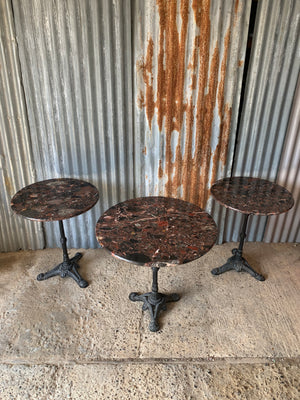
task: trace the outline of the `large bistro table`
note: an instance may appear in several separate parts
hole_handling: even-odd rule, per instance
[[[198,206],[182,200],[157,196],[159,197],[144,197],[128,200],[109,208],[99,219],[96,225],[96,237],[101,246],[110,251],[112,255],[125,261],[140,265],[152,267],[152,287],[151,292],[143,294],[133,292],[129,295],[130,301],[143,301],[143,311],[149,310],[151,321],[149,327],[150,331],[155,332],[160,329],[157,319],[160,310],[166,310],[166,303],[178,301],[180,296],[175,293],[166,295],[158,292],[158,285],[157,281],[158,271],[161,267],[168,267],[180,264],[185,264],[202,256],[213,246],[217,237],[217,227],[212,217]]]
[[[211,188],[211,195],[221,204],[230,209],[241,212],[244,216],[241,230],[239,247],[232,250],[233,256],[229,258],[225,264],[220,267],[216,268],[211,271],[213,275],[218,275],[230,270],[235,270],[239,272],[243,271],[247,272],[256,279],[260,281],[264,281],[265,277],[254,271],[242,255],[244,240],[246,236],[247,223],[250,215],[265,215],[265,216],[283,213],[293,207],[294,201],[291,193],[283,187],[277,184],[264,179],[249,177],[233,177],[222,179],[214,183]]]
[[[11,201],[11,208],[17,214],[29,219],[43,222],[48,221],[59,221],[60,234],[63,253],[63,262],[52,269],[45,273],[41,273],[37,276],[37,280],[41,281],[59,275],[63,278],[68,276],[74,279],[81,288],[88,287],[88,282],[81,277],[77,271],[79,267],[77,262],[82,256],[81,252],[76,253],[74,257],[69,258],[63,224],[63,220],[80,215],[93,207],[97,202],[99,198],[99,193],[96,187],[89,183],[81,180],[69,178],[56,178],[37,182],[25,187],[16,193]]]

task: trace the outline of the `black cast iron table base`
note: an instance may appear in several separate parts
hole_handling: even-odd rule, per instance
[[[239,248],[232,249],[233,256],[229,258],[225,264],[218,268],[214,268],[211,272],[213,275],[217,275],[221,274],[230,270],[234,270],[238,272],[242,272],[243,271],[249,273],[251,276],[260,281],[264,281],[266,279],[261,275],[252,269],[252,268],[245,259],[242,257],[242,253],[244,242],[246,235],[246,231],[249,214],[245,214],[243,223],[242,228],[240,234],[240,239]]]
[[[142,307],[143,311],[149,310],[151,321],[149,325],[150,331],[154,332],[159,331],[160,327],[157,321],[158,315],[161,310],[166,311],[166,303],[170,302],[174,302],[179,301],[180,297],[177,293],[167,295],[160,293],[155,293],[151,292],[139,295],[138,293],[132,292],[129,296],[130,301],[141,301],[144,303]]]
[[[216,268],[215,268],[210,272],[214,275],[218,275],[221,274],[230,270],[234,270],[238,272],[242,272],[243,271],[249,273],[251,276],[260,281],[264,281],[265,279],[264,277],[252,269],[252,268],[248,263],[242,256],[242,250],[241,252],[238,248],[232,250],[233,256],[229,258],[225,264],[220,267]]]
[[[40,281],[45,280],[58,275],[62,278],[69,277],[73,278],[78,285],[82,288],[84,288],[88,286],[88,282],[83,279],[78,272],[79,265],[77,263],[78,260],[81,259],[82,255],[81,253],[76,253],[75,256],[70,259],[66,261],[64,261],[52,269],[48,271],[45,273],[41,273],[37,276],[37,280]]]
[[[144,294],[139,294],[135,292],[130,293],[129,298],[132,301],[142,301],[143,303],[142,310],[144,311],[149,310],[151,320],[149,326],[149,330],[152,332],[157,332],[160,328],[157,320],[159,314],[161,310],[166,311],[166,303],[179,301],[180,297],[179,295],[175,293],[167,295],[158,292],[157,277],[159,267],[153,266],[155,267],[151,267],[153,272],[153,276],[152,291]]]
[[[60,236],[60,240],[62,245],[63,253],[63,262],[58,265],[45,273],[41,273],[37,276],[37,280],[40,281],[45,280],[58,275],[63,278],[68,277],[73,278],[78,285],[82,288],[86,288],[88,286],[88,282],[83,279],[78,272],[79,265],[77,263],[78,260],[81,259],[82,255],[81,253],[77,252],[73,258],[69,258],[66,244],[67,240],[65,236],[63,224],[62,220],[59,221]]]

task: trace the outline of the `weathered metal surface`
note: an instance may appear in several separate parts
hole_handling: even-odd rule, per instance
[[[90,211],[65,223],[69,247],[97,247],[94,229],[97,220],[101,213],[110,206],[133,195],[133,158],[132,154],[133,140],[132,126],[131,17],[131,5],[129,0],[77,1],[73,0],[59,1],[26,0],[13,2],[15,20],[25,94],[27,102],[29,123],[32,145],[38,180],[63,177],[79,178],[91,182],[100,190],[100,202]],[[44,223],[47,247],[59,246],[59,233],[54,223]]]
[[[269,242],[300,242],[300,79],[299,77],[297,88],[294,99],[287,132],[283,151],[276,181],[283,186],[290,190],[295,200],[294,207],[287,213],[276,217],[268,218],[268,220],[264,234],[264,241]]]
[[[237,176],[243,175],[264,178],[275,182],[279,171],[279,165],[285,141],[287,147],[289,140],[286,134],[300,67],[300,2],[296,0],[285,1],[277,0],[258,1],[258,6],[249,68],[241,120],[232,175]],[[241,218],[239,214],[230,211],[226,214],[223,241],[237,241]],[[248,240],[253,241],[259,241],[263,240],[267,221],[267,217],[251,217],[249,221]],[[287,232],[293,227],[286,224],[284,227],[279,225],[273,227],[280,232],[283,228]],[[299,178],[295,177],[294,185],[299,186]],[[277,221],[283,221],[281,216]]]
[[[10,201],[15,192],[35,179],[34,165],[27,119],[26,106],[22,84],[18,53],[11,2],[7,0],[0,0],[0,91],[1,95],[0,106],[0,218],[0,251],[14,251],[24,247],[34,249],[44,247],[44,241],[41,223],[34,224],[20,217],[14,216],[10,208]]]
[[[229,1],[225,2],[202,0],[159,0],[143,3],[135,2],[135,25],[134,46],[136,63],[135,68],[135,78],[136,115],[135,134],[138,138],[135,149],[136,161],[136,192],[141,195],[148,194],[159,194],[178,197],[208,208],[209,188],[212,182],[226,174],[231,169],[242,74],[250,8],[250,2]],[[139,175],[139,170],[145,174],[145,183]]]
[[[1,91],[0,116],[0,165],[1,207],[0,250],[10,250],[60,246],[58,231],[53,223],[38,224],[12,215],[9,204],[11,196],[19,189],[38,180],[60,177],[73,177],[89,181],[100,190],[100,202],[90,212],[65,222],[69,247],[97,247],[93,226],[100,214],[115,203],[137,196],[152,195],[175,196],[198,204],[211,212],[219,228],[219,242],[237,240],[241,221],[239,215],[228,212],[210,199],[209,188],[214,181],[226,176],[241,174],[258,176],[283,183],[279,167],[282,151],[286,152],[296,136],[285,135],[299,69],[299,0],[259,2],[249,71],[236,150],[235,144],[251,2],[207,0],[99,0],[82,1],[0,0],[1,55],[0,81]],[[268,225],[266,240],[291,240],[297,236],[294,218],[283,220],[281,216],[276,224],[276,235]],[[267,220],[250,218],[248,240],[262,240]],[[294,174],[294,182],[287,184],[298,188],[299,178]]]

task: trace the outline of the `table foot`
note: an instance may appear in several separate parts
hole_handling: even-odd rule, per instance
[[[130,301],[142,301],[143,303],[142,310],[144,311],[149,310],[151,320],[149,326],[149,330],[152,332],[156,332],[160,329],[159,325],[157,321],[158,315],[161,310],[166,311],[166,303],[178,301],[181,297],[175,293],[167,295],[160,293],[155,293],[151,292],[139,295],[138,293],[132,292],[129,296]]]
[[[82,288],[84,288],[88,286],[88,282],[83,279],[78,272],[79,265],[77,263],[78,260],[81,259],[82,255],[81,253],[76,253],[75,256],[67,261],[64,261],[55,267],[51,270],[50,270],[45,273],[41,273],[37,276],[37,280],[40,281],[45,280],[58,275],[63,278],[67,277],[68,276],[74,279],[78,285]]]
[[[242,256],[242,252],[238,249],[234,249],[232,250],[233,256],[229,258],[225,264],[220,267],[214,269],[210,272],[214,275],[218,275],[221,274],[230,270],[236,270],[237,272],[241,272],[243,271],[249,273],[251,276],[260,281],[264,281],[266,279],[255,271],[252,268],[248,263]]]

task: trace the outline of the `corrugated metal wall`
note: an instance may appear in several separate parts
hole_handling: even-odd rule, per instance
[[[231,174],[235,142],[237,122],[246,49],[251,2],[228,1],[222,2],[217,0],[205,1],[182,0],[178,1],[135,2],[134,13],[134,34],[135,84],[136,111],[135,124],[135,174],[136,191],[138,195],[156,194],[179,197],[197,204],[211,212],[220,229],[220,242],[222,239],[225,210],[217,204],[213,203],[209,195],[209,188],[214,181]]]
[[[16,190],[36,180],[29,128],[27,118],[26,102],[22,85],[20,66],[14,26],[14,21],[10,1],[0,0],[0,188],[0,251],[12,251],[22,248],[40,248],[44,246],[42,227],[40,223],[34,223],[21,218],[16,219],[10,209],[10,200]]]
[[[132,177],[133,163],[132,101],[131,38],[131,0],[112,1],[108,0],[97,1],[55,0],[44,1],[38,0],[25,0],[21,2],[17,0],[13,3],[25,94],[27,102],[30,131],[38,180],[56,177],[75,177],[87,180],[96,186],[100,192],[100,201],[92,210],[76,218],[66,221],[69,244],[75,247],[97,247],[93,226],[103,211],[115,203],[133,196],[133,181]],[[59,246],[58,224],[44,223],[47,247]]]
[[[299,67],[299,56],[296,52],[296,42],[299,35],[299,1],[259,1],[253,49],[236,151],[235,147],[251,2],[207,0],[63,0],[1,0],[1,42],[0,67],[1,103],[0,125],[1,133],[1,236],[0,251],[10,250],[60,246],[56,225],[52,223],[39,224],[13,215],[9,208],[10,197],[20,188],[35,181],[55,177],[75,177],[92,182],[100,190],[100,201],[91,211],[66,222],[66,231],[69,247],[97,247],[93,228],[100,214],[111,205],[134,196],[162,194],[180,197],[201,205],[211,211],[220,228],[220,241],[236,239],[239,220],[210,199],[209,188],[214,180],[231,174],[235,153],[234,173],[254,174],[275,180],[278,170]],[[266,222],[257,225],[248,239],[255,240],[262,238]],[[266,157],[262,163],[256,152],[267,147],[271,143],[273,157]],[[273,113],[280,113],[280,118],[270,118]],[[247,168],[251,159],[254,167]]]
[[[277,183],[285,187],[292,192],[295,200],[294,207],[287,213],[269,218],[264,235],[264,240],[268,242],[300,242],[300,79],[299,77],[296,93],[294,97],[293,106],[286,135],[284,148],[282,154],[277,179],[276,178]]]
[[[300,63],[300,2],[296,0],[283,1],[279,0],[265,0],[258,3],[250,62],[239,130],[232,175],[237,176],[243,175],[259,177],[276,181],[282,152],[284,147],[289,145],[290,138],[286,133],[299,73]],[[228,241],[232,240],[237,241],[241,219],[241,214],[229,211],[226,214],[223,240]],[[258,217],[254,216],[249,219],[248,230],[248,241],[263,241],[267,220],[275,217]],[[289,187],[299,186],[299,176],[292,174],[295,180]],[[294,153],[290,166],[298,163],[299,154]],[[282,227],[273,225],[274,230],[280,231]],[[289,230],[291,226],[283,228]],[[299,194],[295,191],[294,196]]]
[[[208,207],[209,188],[216,179],[230,173],[232,165],[238,111],[248,30],[248,24],[251,2],[230,1],[222,2],[217,0],[207,1],[184,0],[178,1],[158,0],[145,2],[136,1],[134,9],[134,35],[135,83],[136,112],[135,125],[135,149],[136,193],[141,195],[156,194],[179,197],[204,207]]]

